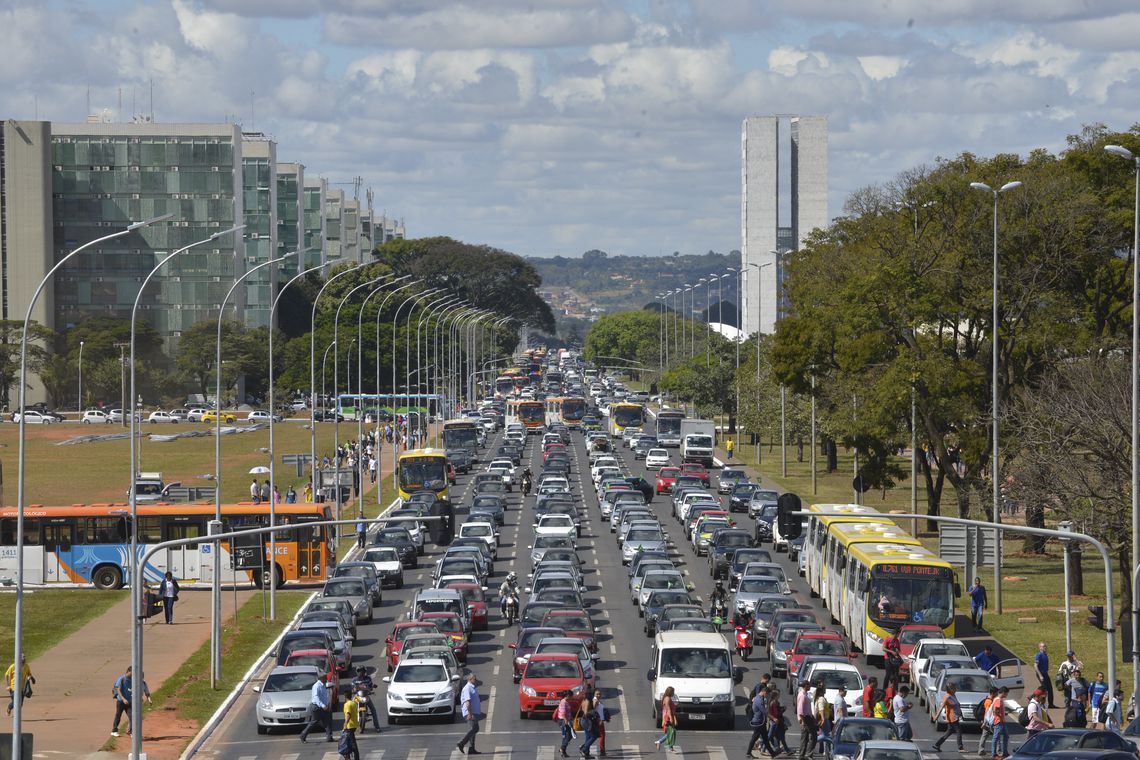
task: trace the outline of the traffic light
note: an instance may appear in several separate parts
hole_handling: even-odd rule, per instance
[[[801,500],[796,494],[788,492],[778,497],[777,504],[777,525],[781,538],[789,541],[798,538],[801,533],[801,518],[793,513],[802,510]]]
[[[1090,614],[1087,620],[1088,624],[1100,629],[1104,630],[1104,605],[1088,605],[1087,608]]]
[[[429,537],[436,546],[445,546],[449,545],[453,537],[454,508],[451,502],[446,500],[436,500],[429,511],[429,515],[439,519],[427,521],[427,528]]]

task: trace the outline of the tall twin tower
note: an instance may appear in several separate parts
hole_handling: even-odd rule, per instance
[[[745,334],[774,332],[776,322],[781,313],[782,254],[799,247],[813,229],[828,227],[828,129],[826,116],[759,116],[744,119],[742,131],[742,265],[745,269],[742,326]],[[789,166],[781,167],[781,123],[785,124],[790,134]],[[789,198],[791,215],[782,222],[780,211],[781,198]],[[780,179],[790,168],[790,186],[782,188]]]

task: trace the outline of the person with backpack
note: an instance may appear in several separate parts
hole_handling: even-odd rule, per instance
[[[7,714],[11,715],[17,699],[23,704],[24,699],[32,697],[32,690],[31,685],[37,681],[32,674],[26,656],[22,654],[19,669],[14,662],[8,668],[5,675],[5,682],[8,689],[10,698],[7,708]]]
[[[598,714],[590,695],[586,695],[580,703],[576,718],[584,734],[584,740],[579,749],[582,760],[593,760],[594,756],[590,754],[590,749],[597,739],[599,734],[598,725],[599,721]]]
[[[1089,686],[1089,702],[1091,710],[1091,719],[1094,724],[1103,724],[1105,720],[1104,712],[1109,700],[1109,686],[1105,681],[1104,672],[1098,672],[1095,681]]]
[[[951,735],[955,735],[959,752],[965,751],[961,726],[961,719],[962,715],[960,703],[955,695],[956,687],[950,683],[946,687],[946,694],[935,715],[941,715],[946,721],[946,731],[934,742],[933,747],[936,752],[940,752],[942,746]]]
[[[768,739],[768,701],[769,687],[763,683],[755,692],[749,706],[749,724],[753,731],[746,749],[746,756],[751,757],[758,741],[762,741],[764,751],[770,755],[774,755]]]
[[[117,679],[113,687],[113,693],[116,703],[116,711],[111,736],[115,738],[119,736],[118,728],[123,715],[127,715],[127,734],[131,735],[133,728],[131,721],[131,717],[133,694],[133,686],[132,667],[128,666],[124,674]],[[144,678],[142,685],[142,694],[147,702],[151,703],[151,696]]]
[[[1044,704],[1045,693],[1043,689],[1038,689],[1033,694],[1026,709],[1019,718],[1019,725],[1024,720],[1023,726],[1030,737],[1042,731],[1053,727],[1051,719]]]
[[[1118,734],[1122,734],[1122,725],[1123,721],[1122,708],[1123,690],[1118,687],[1104,709],[1104,725],[1105,729]]]
[[[1065,695],[1066,707],[1064,717],[1063,727],[1085,728],[1088,722],[1087,717],[1088,683],[1082,676],[1080,669],[1074,668],[1065,684]]]
[[[998,689],[992,685],[988,690],[988,694],[984,699],[977,707],[974,715],[979,716],[980,724],[980,732],[978,744],[977,754],[983,754],[983,749],[986,745],[987,741],[991,741],[993,734],[992,724],[988,722],[989,712],[991,706],[998,693]]]
[[[987,711],[983,718],[983,727],[988,726],[992,735],[992,754],[994,758],[1004,758],[1009,756],[1009,731],[1005,720],[1006,712],[1005,703],[1009,690],[1007,686],[997,690],[997,695],[992,695]],[[979,754],[982,754],[982,750],[979,746]]]
[[[833,711],[831,703],[827,700],[825,687],[819,684],[814,691],[814,715],[818,728],[818,744],[825,757],[831,756],[833,725]]]

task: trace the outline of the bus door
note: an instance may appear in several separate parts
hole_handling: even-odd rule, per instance
[[[297,556],[297,579],[302,582],[306,581],[323,580],[326,576],[325,546],[326,526],[310,526],[301,521],[292,533],[296,536]]]
[[[167,569],[179,580],[196,580],[200,579],[202,560],[202,545],[186,545],[167,549]],[[164,518],[162,541],[167,541],[202,537],[207,534],[204,519],[199,516],[183,516],[171,515]],[[212,560],[207,552],[207,559]]]
[[[78,582],[82,580],[72,573],[73,563],[73,548],[76,536],[74,521],[70,518],[60,517],[58,518],[42,518],[43,530],[43,576],[45,582],[69,582],[74,580]]]

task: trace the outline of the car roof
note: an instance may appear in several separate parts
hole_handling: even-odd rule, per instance
[[[288,674],[311,674],[315,676],[320,674],[317,667],[312,665],[296,665],[292,666],[277,666],[272,669],[269,675]]]

